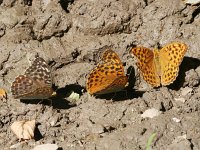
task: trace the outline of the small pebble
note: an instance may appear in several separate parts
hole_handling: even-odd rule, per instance
[[[199,3],[200,3],[200,0],[183,0],[186,4],[190,4],[195,5]]]
[[[186,96],[187,94],[192,92],[194,90],[192,88],[186,87],[181,90],[181,94],[182,96]]]
[[[182,97],[178,98],[173,98],[176,100],[174,101],[178,101],[184,103],[185,103],[186,99],[185,101],[185,98],[180,98]]]
[[[157,116],[161,114],[161,111],[158,110],[154,108],[150,108],[152,109],[148,109],[140,116],[143,118],[152,118]]]
[[[181,120],[177,118],[173,117],[175,118],[172,118],[173,121],[179,123]]]
[[[92,133],[95,133],[100,134],[105,132],[104,129],[104,127],[103,126],[99,124],[95,124],[92,128]]]
[[[69,97],[70,99],[75,100],[76,100],[76,101],[80,99],[80,94],[74,92],[73,91]]]
[[[58,149],[58,145],[56,144],[43,144],[41,145],[37,145],[36,148],[35,146],[33,150],[57,150]]]

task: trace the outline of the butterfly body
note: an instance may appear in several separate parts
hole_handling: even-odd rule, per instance
[[[26,70],[24,75],[19,75],[12,84],[11,89],[12,94],[14,98],[18,99],[46,99],[50,97],[51,97],[54,92],[52,88],[52,84],[51,73],[49,68],[43,58],[37,57],[31,66]]]
[[[123,89],[127,86],[128,82],[128,78],[125,76],[124,69],[123,65],[120,59],[117,54],[113,51],[108,49],[109,50],[104,51],[102,58],[103,63],[98,64],[96,68],[94,69],[93,69],[88,78],[86,86],[87,91],[92,95],[95,94],[105,94],[115,92],[117,92]]]
[[[181,63],[183,59],[184,55],[187,50],[187,45],[183,43],[175,42],[172,43],[167,45],[161,49],[160,50],[156,49],[152,51],[153,50],[147,49],[149,48],[141,47],[133,48],[131,51],[132,54],[137,57],[138,61],[136,65],[137,65],[145,81],[150,84],[154,87],[157,87],[161,85],[168,85],[172,83],[175,80],[178,75],[179,70],[179,66]]]
[[[155,76],[159,76],[159,80],[161,76],[161,64],[160,55],[158,54],[160,54],[158,49],[155,49],[152,51],[154,55],[152,59],[153,59],[153,66],[155,66],[155,72],[158,74]]]

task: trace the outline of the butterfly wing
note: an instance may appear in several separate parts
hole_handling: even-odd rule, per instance
[[[115,76],[117,77],[121,76],[125,76],[124,68],[122,63],[119,57],[116,52],[112,51],[114,50],[106,49],[108,50],[105,50],[102,56],[102,59],[106,65],[107,62],[107,66],[110,67],[111,72],[116,71],[116,72]]]
[[[187,50],[188,49],[186,44],[177,42],[173,42],[173,43],[167,45],[160,50],[159,55],[160,59],[161,73],[161,81],[162,85],[168,85],[174,81],[178,75],[179,69],[179,67]]]
[[[138,61],[136,64],[137,65],[139,69],[141,74],[142,74],[144,80],[148,83],[154,87],[158,87],[160,84],[160,78],[157,71],[154,59],[154,53],[150,49],[143,47],[136,47],[138,48],[133,48],[130,53],[137,57]]]
[[[98,64],[96,68],[91,72],[87,81],[87,85],[86,87],[87,91],[91,94],[103,94],[120,91],[121,90],[125,87],[128,82],[128,80],[126,76],[125,76],[123,64],[121,63],[120,59],[116,53],[114,51],[110,50],[106,50],[103,54],[102,56],[102,60],[104,60],[104,63],[102,64]]]
[[[113,51],[114,50],[108,49],[104,51],[102,55],[102,59],[105,63],[106,62],[121,63],[121,61],[118,55],[116,55],[118,54]]]
[[[123,66],[116,66],[110,63],[106,63],[104,64],[100,64],[91,72],[87,81],[87,91],[91,94],[104,94],[114,92],[116,92],[124,88],[128,81],[127,77],[126,76],[122,76],[122,72]],[[119,78],[121,82],[118,81]]]
[[[45,83],[39,80],[34,80],[31,78],[25,75],[19,75],[12,84],[11,89],[12,94],[15,99],[45,99],[51,97],[51,96],[53,92],[52,88],[48,87],[44,87],[44,85]]]
[[[124,88],[128,86],[128,80],[127,76],[121,76],[117,78],[111,83],[111,84],[107,86],[105,90],[102,90],[96,93],[97,94],[105,94],[109,93],[116,92],[123,90]]]
[[[30,78],[24,75],[19,75],[21,76],[18,76],[12,84],[11,89],[12,94],[14,98],[19,98],[24,96],[22,95],[26,95],[26,94],[33,91],[33,80]]]
[[[35,80],[41,80],[45,82],[43,83],[47,84],[45,85],[50,87],[52,86],[52,82],[51,71],[49,67],[43,58],[39,57],[36,57],[36,58],[30,67],[25,71],[25,75],[26,75],[34,79]]]

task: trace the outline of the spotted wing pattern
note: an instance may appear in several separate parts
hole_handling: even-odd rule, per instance
[[[154,55],[153,51],[150,50],[150,49],[143,47],[136,47],[138,48],[133,48],[131,51],[132,54],[137,57],[138,61],[136,64],[140,70],[140,72],[142,75],[145,81],[150,84],[154,87],[156,87],[160,85],[160,79],[158,74],[157,73],[156,69],[157,69],[154,63]]]
[[[133,48],[130,53],[137,57],[138,60],[137,65],[145,81],[154,87],[158,87],[161,84],[165,86],[171,84],[175,80],[178,75],[180,65],[187,50],[187,45],[183,43],[178,42],[174,42],[165,46],[159,51],[156,48],[153,52],[149,48],[139,47]]]
[[[167,45],[160,50],[159,55],[161,70],[161,81],[162,85],[168,85],[174,81],[178,75],[179,69],[179,67],[187,50],[188,49],[186,44],[177,42],[170,43],[172,44]]]
[[[120,59],[117,54],[113,51],[109,49],[108,48],[102,55],[102,59],[103,63],[98,64],[96,68],[93,69],[89,75],[88,80],[87,78],[87,83],[86,87],[87,91],[91,94],[103,94],[115,92],[119,91],[123,89],[127,86],[128,82],[128,80],[126,76],[125,76],[123,64],[122,64]]]
[[[14,98],[25,99],[45,99],[51,97],[53,93],[52,87],[52,83],[51,72],[48,65],[46,63],[44,59],[40,57],[36,57],[36,58],[31,66],[26,70],[24,75],[19,75],[12,84],[11,89],[12,94]]]

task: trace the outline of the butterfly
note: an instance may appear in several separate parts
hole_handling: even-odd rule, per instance
[[[138,68],[139,68],[144,80],[148,83],[153,87],[157,87],[161,85],[165,86],[170,84],[174,82],[174,81],[178,75],[179,69],[179,67],[188,48],[186,44],[178,42],[173,42],[160,49],[161,50],[155,49],[152,52],[150,49],[143,47],[138,47],[134,48],[129,52],[139,60],[136,64]]]
[[[124,72],[124,68],[122,63],[118,55],[113,51],[109,49],[108,49],[104,51],[101,58],[102,62],[97,65],[97,67],[92,70],[87,80],[86,87],[87,90],[91,95],[96,94],[96,95],[101,94],[105,94],[115,92],[117,92],[123,89],[127,86],[128,86],[128,79]]]
[[[43,58],[37,56],[31,66],[25,71],[24,75],[19,75],[19,76],[15,78],[14,82],[12,83],[11,90],[12,94],[15,99],[47,99],[52,96],[56,94],[55,93],[52,88],[52,79],[51,72],[49,67]]]

